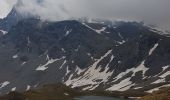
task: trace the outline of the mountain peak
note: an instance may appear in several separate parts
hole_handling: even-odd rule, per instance
[[[7,17],[4,18],[0,20],[0,29],[5,31],[9,31],[12,26],[14,26],[20,21],[24,19],[30,18],[34,17],[30,14],[28,13],[22,13],[19,11],[20,7],[24,6],[23,5],[23,1],[22,0],[18,0],[16,4],[14,5],[12,9],[7,16]]]

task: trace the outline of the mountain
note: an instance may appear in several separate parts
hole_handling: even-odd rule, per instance
[[[9,30],[12,26],[17,24],[17,22],[23,18],[16,10],[15,6],[10,13],[9,12],[8,16],[1,20],[0,21],[0,29],[5,31],[9,31]]]
[[[45,84],[62,83],[73,88],[81,90],[118,91],[149,91],[158,87],[170,84],[170,43],[170,37],[162,35],[141,23],[135,22],[127,22],[121,21],[117,22],[105,21],[92,21],[68,20],[55,22],[41,21],[40,19],[32,18],[24,18],[17,21],[21,17],[13,18],[16,16],[12,15],[13,10],[6,18],[6,25],[12,25],[8,27],[2,29],[7,30],[8,33],[0,37],[0,93],[3,94],[13,91],[23,91],[43,86]],[[1,21],[0,25],[2,25],[4,21]],[[13,23],[14,19],[18,22]],[[9,18],[10,14],[13,19]]]
[[[32,17],[36,18],[37,17],[30,15],[32,14],[26,13],[22,14],[24,13],[20,14],[22,13],[17,10],[20,9],[21,6],[23,5],[22,0],[18,0],[17,3],[16,3],[11,11],[5,18],[1,19],[0,20],[0,30],[7,31],[9,31],[11,27],[15,25],[20,21],[24,19]]]

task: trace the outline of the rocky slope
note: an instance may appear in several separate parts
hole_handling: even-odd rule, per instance
[[[158,34],[157,32],[152,30],[148,27],[143,25],[143,23],[131,22],[123,22],[100,21],[94,22],[75,20],[70,20],[55,22],[42,21],[35,18],[24,18],[15,23],[11,28],[10,26],[8,33],[0,37],[0,90],[1,94],[7,93],[10,91],[22,91],[41,86],[45,84],[62,82],[64,84],[73,88],[84,90],[93,90],[116,91],[138,90],[139,91],[150,91],[154,88],[169,84],[170,78],[170,46],[170,38],[166,36]],[[2,22],[4,22],[5,18]]]

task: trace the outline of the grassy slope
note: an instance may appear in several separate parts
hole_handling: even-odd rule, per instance
[[[170,87],[166,87],[168,88],[163,88],[158,91],[156,91],[151,94],[145,96],[138,100],[170,100]]]
[[[56,84],[58,85],[46,85],[39,89],[27,91],[27,92],[20,93],[16,92],[12,92],[8,94],[1,97],[0,96],[0,100],[72,100],[73,97],[79,94],[77,92],[73,90],[68,87],[65,86],[61,84]],[[70,95],[67,95],[68,94]]]
[[[0,100],[73,100],[74,97],[81,96],[93,95],[94,96],[102,96],[119,97],[124,97],[122,98],[131,97],[137,97],[147,95],[144,93],[134,91],[118,92],[114,92],[98,91],[80,91],[75,89],[71,89],[71,88],[61,84],[49,84],[51,85],[46,85],[40,88],[31,90],[24,92],[20,93],[16,92],[12,92],[1,97],[0,96]]]

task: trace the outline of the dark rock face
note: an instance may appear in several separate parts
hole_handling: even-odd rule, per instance
[[[7,23],[14,26],[5,28],[8,30],[8,34],[4,35],[0,38],[0,83],[0,90],[2,94],[13,90],[21,91],[40,86],[44,84],[61,82],[73,88],[77,88],[85,90],[98,90],[123,91],[137,89],[141,91],[145,91],[162,85],[169,84],[170,78],[169,72],[170,58],[170,38],[154,32],[147,27],[140,23],[132,22],[119,22],[115,23],[111,22],[99,23],[101,22],[95,23],[83,22],[74,20],[70,20],[57,22],[50,22],[38,20],[39,19],[30,18],[17,22],[13,22],[17,25]]]
[[[10,28],[14,25],[16,25],[19,20],[23,19],[21,15],[17,12],[15,8],[13,8],[11,12],[10,12],[8,16],[1,20],[0,21],[0,29],[7,31],[9,31]]]
[[[18,1],[14,6],[12,10],[10,12],[5,18],[1,19],[0,20],[0,30],[8,31],[20,21],[24,19],[31,18],[39,18],[36,16],[34,16],[28,13],[22,13],[21,15],[21,11],[18,10],[22,8],[19,8],[23,6],[23,4],[21,0],[18,0]]]

